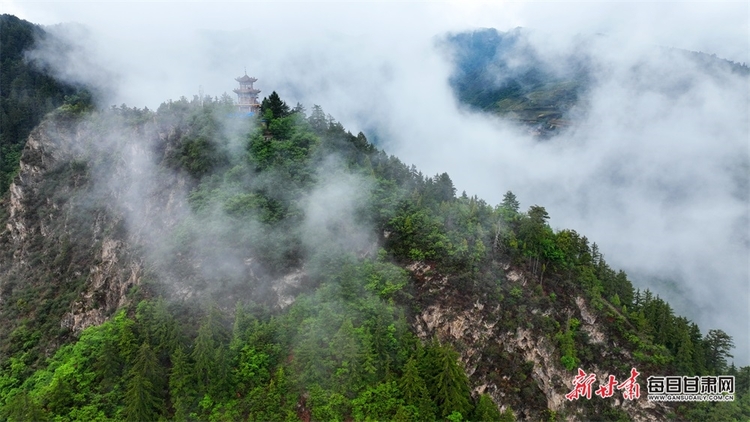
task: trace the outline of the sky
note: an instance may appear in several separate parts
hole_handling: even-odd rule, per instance
[[[611,267],[626,269],[637,288],[648,287],[668,300],[678,312],[699,323],[703,331],[720,327],[735,338],[735,362],[750,365],[750,225],[748,217],[750,142],[747,80],[728,75],[712,77],[679,55],[655,54],[654,45],[700,51],[738,62],[750,63],[750,7],[747,2],[716,3],[466,2],[256,2],[26,2],[2,0],[0,11],[43,25],[70,23],[62,33],[77,45],[58,60],[59,51],[41,51],[63,78],[105,86],[104,103],[154,108],[166,100],[203,93],[218,96],[235,88],[234,78],[246,72],[258,78],[256,85],[265,96],[275,89],[289,104],[319,105],[352,132],[378,133],[379,146],[429,175],[448,172],[459,190],[497,204],[508,189],[514,191],[524,208],[535,204],[546,206],[555,229],[572,228],[598,243]],[[534,29],[533,47],[551,61],[572,49],[577,36],[604,35],[589,51],[603,70],[586,99],[586,115],[567,133],[542,144],[514,126],[465,109],[458,104],[447,83],[451,70],[450,54],[439,43],[448,33],[491,27],[504,31],[519,27]]]

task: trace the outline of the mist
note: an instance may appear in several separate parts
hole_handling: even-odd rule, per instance
[[[538,203],[548,209],[554,229],[572,228],[597,243],[611,267],[624,269],[638,288],[649,288],[670,302],[677,312],[697,322],[704,332],[719,327],[734,337],[736,364],[750,364],[750,267],[748,79],[725,72],[708,72],[683,55],[658,47],[671,47],[700,51],[738,62],[750,62],[748,4],[600,4],[537,3],[496,5],[474,4],[408,4],[318,3],[248,4],[95,4],[10,2],[7,12],[36,23],[79,22],[82,26],[66,38],[78,46],[59,61],[47,50],[31,57],[45,62],[66,80],[91,83],[100,88],[102,105],[118,104],[154,108],[165,100],[198,94],[199,89],[215,97],[233,89],[246,67],[264,96],[275,90],[288,104],[320,105],[353,133],[361,130],[389,153],[429,174],[448,172],[459,190],[497,204],[508,189],[514,191],[524,208]],[[521,128],[460,106],[447,83],[453,70],[449,52],[440,45],[446,34],[486,27],[506,31],[519,26],[535,29],[528,41],[537,53],[552,63],[577,47],[579,38],[602,34],[586,51],[597,65],[596,81],[585,96],[586,111],[568,132],[542,143]],[[322,198],[344,196],[349,186],[316,192]]]

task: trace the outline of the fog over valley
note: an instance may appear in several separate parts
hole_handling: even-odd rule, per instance
[[[497,205],[509,189],[519,198],[522,211],[535,204],[547,208],[553,229],[573,229],[598,245],[610,266],[626,271],[636,288],[649,289],[667,300],[678,313],[698,323],[702,331],[720,327],[734,338],[734,363],[750,364],[750,80],[744,63],[750,62],[749,4],[745,3],[662,3],[656,4],[520,3],[296,3],[93,3],[3,1],[3,11],[41,25],[74,47],[62,49],[49,42],[27,54],[66,81],[90,84],[103,107],[123,104],[155,110],[164,101],[206,93],[217,98],[237,87],[234,78],[246,73],[257,78],[261,98],[275,91],[290,105],[302,103],[309,112],[316,103],[352,133],[363,132],[372,143],[430,176],[447,171],[458,190]],[[523,27],[522,47],[503,55],[504,66],[497,66],[495,83],[501,86],[508,72],[525,67],[530,51],[556,75],[569,75],[572,56],[586,63],[590,77],[566,119],[570,122],[554,136],[542,140],[528,127],[460,102],[451,84],[460,54],[448,39],[453,35],[492,27],[502,33]],[[342,175],[306,197],[303,205],[310,213],[304,223],[310,234],[304,247],[314,249],[315,240],[336,234],[315,232],[337,220],[352,243],[339,246],[366,249],[373,239],[358,237],[350,211],[372,187],[350,175]],[[342,205],[328,210],[317,205],[328,201]]]

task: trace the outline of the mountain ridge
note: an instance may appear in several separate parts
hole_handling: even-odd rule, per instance
[[[72,100],[47,116],[26,140],[17,174],[2,201],[0,251],[0,415],[9,420],[153,419],[244,420],[514,420],[699,420],[747,417],[750,383],[750,369],[728,366],[733,339],[718,329],[703,335],[697,325],[673,313],[668,303],[648,292],[635,291],[624,272],[609,268],[596,244],[571,229],[551,230],[545,208],[534,204],[524,213],[512,191],[494,206],[474,196],[458,195],[448,173],[428,177],[371,144],[363,133],[353,135],[318,106],[291,108],[273,91],[254,119],[236,119],[231,98],[166,101],[155,111],[124,106],[101,109]],[[737,380],[736,402],[675,405],[620,397],[567,400],[577,368],[602,378],[612,374],[622,381],[636,367],[642,381],[651,375],[733,374]]]
[[[466,371],[476,404],[486,394],[498,405],[497,412],[511,410],[519,419],[558,418],[586,418],[604,412],[615,419],[660,420],[671,412],[666,406],[645,401],[567,401],[562,398],[571,389],[564,365],[584,365],[588,371],[624,375],[631,365],[644,374],[655,373],[673,358],[664,346],[653,347],[645,337],[626,340],[638,318],[611,305],[610,300],[645,310],[661,303],[651,298],[639,307],[640,293],[629,299],[627,279],[608,268],[597,251],[573,231],[552,232],[545,223],[547,215],[541,206],[520,214],[514,195],[508,193],[505,203],[493,208],[475,197],[457,197],[447,174],[428,178],[368,145],[363,135],[353,136],[316,108],[308,118],[301,109],[295,113],[277,103],[278,119],[266,104],[267,121],[249,132],[250,161],[237,167],[240,157],[228,155],[238,131],[202,139],[230,104],[182,100],[164,104],[157,113],[124,108],[100,112],[97,117],[61,109],[33,132],[22,158],[21,172],[11,189],[9,217],[3,239],[7,255],[2,266],[3,282],[1,310],[12,321],[10,311],[35,318],[18,300],[31,300],[18,285],[24,278],[25,262],[35,262],[34,250],[46,253],[57,272],[48,286],[57,286],[71,274],[78,280],[75,296],[41,295],[58,305],[48,317],[62,328],[85,335],[102,323],[109,328],[122,307],[140,330],[150,330],[136,311],[163,296],[183,304],[212,301],[231,316],[235,300],[270,306],[272,319],[292,315],[314,295],[332,288],[335,306],[345,306],[360,295],[384,306],[404,307],[413,333],[427,346],[434,339],[459,351],[457,358]],[[288,220],[309,221],[294,210],[301,204],[279,193],[263,193],[268,182],[257,178],[266,171],[324,198],[352,195],[349,187],[315,188],[316,183],[331,183],[327,177],[312,176],[297,166],[308,160],[324,159],[317,148],[336,150],[350,169],[388,176],[377,183],[376,202],[359,209],[375,218],[378,258],[370,252],[358,258],[336,258],[343,250],[371,245],[372,239],[359,240],[348,212],[334,219],[313,220],[328,228],[313,237],[330,245],[323,255],[293,246],[262,252],[263,241],[238,238],[263,255],[238,255],[242,268],[224,268],[213,261],[227,251],[204,224],[218,224],[239,228],[232,223],[260,218],[274,236],[284,238]],[[40,367],[28,358],[37,347],[49,348],[50,333],[31,341],[20,334],[34,329],[26,322],[13,328],[4,361],[24,352],[30,369]],[[320,413],[333,398],[304,399],[312,387],[298,379],[302,392],[297,401],[303,415],[360,414],[355,401],[332,413]],[[83,229],[71,231],[75,216],[88,209],[96,224],[83,249],[51,238],[86,233]],[[169,174],[176,171],[177,179],[168,176],[144,192],[129,192],[142,181],[137,174]],[[605,284],[595,278],[589,286],[573,275],[593,259]],[[50,407],[36,380],[26,388],[45,411],[57,412],[78,407]],[[128,215],[130,207],[140,216],[173,218],[172,222],[135,226]],[[581,248],[580,263],[568,268],[559,247]],[[150,155],[155,168],[128,165],[143,154]],[[287,346],[296,357],[307,340],[297,340]],[[35,239],[48,239],[42,249],[22,245]],[[554,242],[548,252],[537,249],[544,238]],[[9,390],[4,397],[12,409],[13,397],[26,397]],[[99,200],[80,201],[77,195],[89,196],[96,191]],[[115,178],[101,179],[98,167],[112,173]],[[620,321],[607,328],[596,323],[600,320]],[[205,272],[206,265],[223,273],[220,277]],[[317,130],[318,136],[304,135],[306,128]],[[273,261],[280,271],[262,267]],[[621,352],[605,352],[606,347],[623,348]],[[173,370],[175,362],[170,358],[163,363]],[[216,170],[225,174],[221,179],[210,175]],[[354,332],[365,328],[352,321]],[[152,348],[164,347],[149,339]],[[110,130],[113,118],[119,130]],[[635,353],[626,350],[640,343]],[[146,233],[162,226],[162,232]],[[232,237],[220,241],[231,245]],[[293,357],[290,370],[298,365]]]

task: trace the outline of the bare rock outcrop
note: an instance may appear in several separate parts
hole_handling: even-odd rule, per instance
[[[466,294],[461,288],[452,286],[450,279],[436,272],[432,266],[422,262],[415,262],[407,267],[416,281],[418,296],[423,298],[423,308],[414,321],[415,331],[424,341],[436,337],[439,341],[451,343],[459,353],[466,372],[472,382],[474,394],[489,394],[502,411],[510,405],[519,420],[536,420],[551,414],[563,415],[568,420],[584,420],[578,402],[566,400],[565,395],[571,391],[574,374],[562,366],[555,339],[544,334],[531,324],[520,324],[513,328],[503,323],[502,317],[523,311],[518,317],[522,321],[532,314],[551,318],[556,316],[563,320],[574,316],[582,322],[581,329],[587,332],[592,343],[605,343],[609,341],[605,331],[600,327],[596,317],[582,297],[576,297],[571,301],[576,307],[561,310],[527,307],[501,301],[499,306],[496,301],[485,298],[475,298],[471,301],[463,300]],[[668,410],[662,404],[647,401],[644,394],[640,399],[632,401],[616,396],[611,398],[611,405],[619,408],[635,421],[654,421],[664,419]],[[506,282],[522,290],[533,277],[522,270],[506,268]],[[543,397],[542,401],[532,403],[518,399],[519,390],[531,388]],[[606,379],[611,369],[594,365],[586,370],[598,374],[599,380]],[[619,351],[623,360],[632,360],[627,351]],[[519,379],[518,372],[525,373]],[[533,381],[524,380],[525,375]]]

